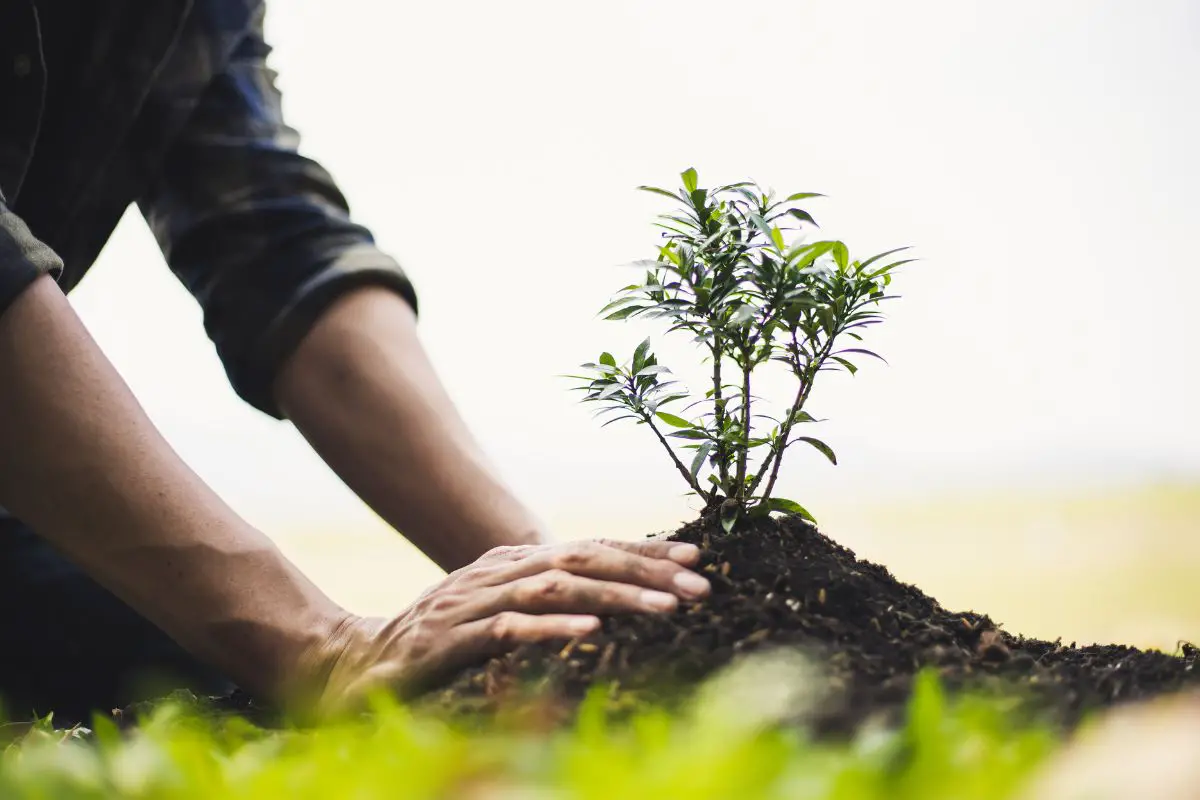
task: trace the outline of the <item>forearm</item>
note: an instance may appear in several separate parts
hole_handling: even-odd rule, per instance
[[[529,511],[495,475],[448,397],[419,341],[414,313],[400,297],[385,289],[365,288],[348,293],[320,318],[276,378],[276,394],[280,407],[326,461],[364,501],[444,569],[452,570],[467,564],[494,546],[541,542],[542,533]]]
[[[44,277],[23,292],[0,317],[0,501],[99,581],[199,657],[205,659],[251,690],[278,695],[290,669],[346,615],[291,565],[265,536],[248,525],[210,491],[170,449],[96,346],[53,281]]]

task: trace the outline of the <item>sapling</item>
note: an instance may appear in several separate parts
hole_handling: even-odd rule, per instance
[[[708,508],[720,506],[722,525],[729,531],[740,517],[782,511],[816,521],[800,503],[773,495],[785,452],[797,442],[813,447],[836,465],[836,454],[824,441],[802,433],[816,419],[805,409],[818,374],[837,369],[855,373],[859,356],[883,358],[860,345],[863,331],[884,318],[877,305],[895,296],[887,294],[894,270],[912,259],[891,259],[906,248],[893,249],[861,261],[852,259],[845,243],[835,240],[806,241],[818,225],[802,204],[820,194],[800,192],[781,199],[750,181],[701,189],[694,168],[681,173],[682,187],[676,192],[646,185],[639,189],[672,199],[677,209],[657,217],[662,239],[656,259],[633,262],[645,279],[625,287],[600,311],[605,320],[658,319],[667,322],[667,333],[688,334],[711,369],[709,390],[694,398],[652,352],[650,338],[640,343],[630,359],[620,364],[609,351],[582,367],[587,374],[574,376],[586,402],[599,404],[606,424],[631,419],[651,431],[693,493],[703,498]],[[769,363],[784,364],[794,379],[795,391],[776,417],[753,392],[756,378]]]

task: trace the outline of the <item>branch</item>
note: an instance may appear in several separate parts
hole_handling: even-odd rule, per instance
[[[751,485],[750,495],[754,493],[769,469],[770,477],[762,496],[764,500],[768,498],[776,482],[784,453],[788,446],[788,440],[797,414],[806,403],[820,366],[829,355],[835,337],[830,337],[820,355],[810,362],[805,375],[801,376],[796,398],[781,429],[778,446],[773,444],[771,451],[764,463],[762,469]],[[797,341],[796,368],[799,374],[799,346]],[[793,342],[796,342],[795,332],[793,330]]]
[[[777,479],[782,460],[782,456],[788,446],[788,439],[794,423],[794,417],[806,402],[809,389],[814,382],[811,375],[808,381],[802,381],[800,390],[788,418],[781,432],[778,449],[773,447],[772,453],[764,465],[764,469],[755,480],[751,488],[751,495],[761,481],[767,465],[774,458],[768,482],[762,496],[764,500],[769,498]]]
[[[750,379],[752,364],[749,355],[744,353],[745,364],[742,368],[743,376],[742,429],[741,433],[742,441],[738,460],[736,494],[739,502],[745,502],[745,481],[749,458],[750,418],[751,399],[750,390]]]
[[[701,488],[690,472],[679,459],[665,438],[654,423],[651,415],[647,412],[643,411],[643,418],[650,428],[667,451],[675,465],[690,487],[702,497],[706,495]]]
[[[775,485],[781,465],[783,453],[789,445],[788,439],[796,416],[806,402],[817,375],[832,351],[835,340],[843,331],[839,325],[831,333],[824,346],[809,364],[806,377],[802,378],[796,400],[781,431],[779,448],[772,447],[772,452],[763,466],[763,470],[754,481],[751,488],[751,496],[766,472],[767,465],[771,464],[770,477],[762,496],[764,500],[768,498]],[[847,307],[853,308],[859,298],[856,294]],[[797,340],[793,329],[793,342]],[[797,344],[797,362],[799,357]]]
[[[721,483],[721,488],[729,492],[728,456],[723,440],[720,435],[724,431],[725,419],[722,386],[721,364],[722,358],[720,333],[716,331],[714,326],[714,336],[711,350],[713,355],[714,413],[715,426],[718,432],[718,437],[715,448],[717,456],[718,472]]]

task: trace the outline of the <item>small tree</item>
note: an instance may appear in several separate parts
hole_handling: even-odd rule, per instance
[[[840,347],[845,338],[862,342],[862,330],[882,320],[877,304],[894,296],[886,294],[893,270],[910,260],[888,261],[902,247],[859,261],[851,259],[846,244],[835,240],[803,241],[816,222],[799,204],[820,194],[799,192],[781,200],[749,181],[708,189],[700,188],[694,168],[682,173],[682,188],[674,193],[655,187],[638,188],[675,200],[679,210],[660,216],[656,225],[664,231],[657,259],[633,262],[646,273],[643,281],[626,287],[600,312],[607,319],[656,318],[670,323],[667,331],[688,333],[711,365],[711,386],[701,398],[692,398],[652,352],[649,338],[622,365],[607,351],[576,376],[586,401],[602,405],[598,415],[611,415],[604,425],[627,418],[648,427],[666,450],[679,474],[710,509],[720,503],[722,524],[729,531],[741,515],[783,511],[814,519],[798,502],[772,496],[784,454],[797,441],[812,446],[836,465],[835,451],[819,439],[799,433],[815,420],[805,409],[818,374],[830,370],[857,371],[852,356],[882,357],[858,346]],[[796,380],[795,395],[780,417],[762,413],[760,399],[751,392],[756,370],[769,362],[784,363]],[[690,403],[673,413],[663,409],[690,399]]]

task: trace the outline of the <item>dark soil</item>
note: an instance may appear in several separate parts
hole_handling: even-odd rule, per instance
[[[510,655],[466,671],[423,702],[446,711],[488,714],[508,709],[533,686],[542,700],[536,707],[568,713],[592,686],[609,683],[616,706],[647,700],[670,703],[680,698],[676,689],[693,685],[745,652],[780,646],[797,647],[813,656],[825,672],[824,701],[806,721],[821,735],[848,734],[870,718],[897,719],[908,697],[914,677],[922,668],[934,668],[948,688],[1004,693],[1041,718],[1070,729],[1090,711],[1200,685],[1196,648],[1185,644],[1179,656],[1118,645],[1075,646],[1009,635],[985,615],[951,612],[913,586],[898,581],[885,568],[861,560],[798,518],[755,520],[727,536],[712,514],[678,530],[669,538],[702,546],[702,569],[713,584],[713,595],[702,603],[685,605],[669,616],[642,615],[606,618],[600,631],[568,646],[525,646]]]

